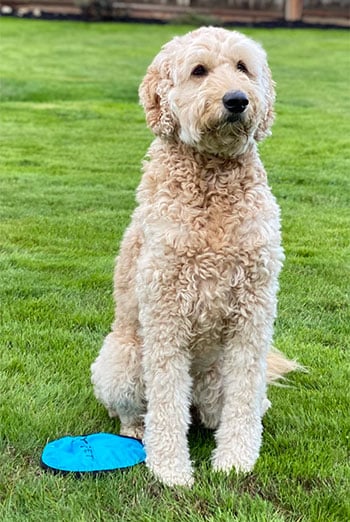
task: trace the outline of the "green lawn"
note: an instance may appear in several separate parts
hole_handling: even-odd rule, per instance
[[[263,448],[254,472],[247,476],[223,476],[212,473],[209,463],[214,437],[197,427],[191,430],[191,450],[196,468],[196,484],[192,490],[172,490],[157,484],[143,465],[129,471],[79,480],[44,473],[38,466],[45,441],[69,434],[116,431],[118,427],[93,397],[88,370],[113,319],[112,276],[115,253],[134,206],[134,191],[140,177],[140,163],[151,139],[137,100],[137,87],[150,60],[166,40],[189,29],[181,26],[98,24],[1,19],[0,26],[1,119],[0,230],[1,293],[0,374],[0,516],[2,522],[91,522],[102,521],[217,522],[350,521],[349,424],[350,273],[349,266],[350,193],[349,180],[350,34],[340,30],[243,30],[263,43],[268,52],[278,92],[277,119],[272,137],[260,147],[274,192],[282,208],[284,245],[287,257],[282,275],[275,345],[308,367],[310,372],[292,375],[289,388],[271,388],[272,408],[266,416]]]

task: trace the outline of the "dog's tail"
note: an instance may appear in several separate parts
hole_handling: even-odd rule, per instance
[[[285,375],[291,372],[296,371],[305,371],[304,367],[294,360],[289,359],[282,353],[276,349],[272,347],[268,353],[267,358],[267,382],[270,384],[278,384],[278,380],[279,381],[283,380]]]

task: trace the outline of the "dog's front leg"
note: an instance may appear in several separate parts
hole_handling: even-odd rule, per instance
[[[147,458],[147,465],[157,478],[169,486],[179,485],[192,486],[192,470],[187,439],[187,434],[190,421],[190,399],[191,391],[190,360],[188,349],[188,343],[177,318],[166,317],[157,317],[156,325],[147,324],[143,331],[144,341],[143,364],[146,389],[146,396],[148,404],[145,420],[145,434],[144,439]]]
[[[224,401],[220,424],[216,433],[217,446],[213,454],[213,465],[215,470],[228,472],[233,468],[237,471],[251,471],[259,455],[262,432],[262,404],[264,400],[266,391],[266,354],[270,344],[272,329],[272,321],[267,320],[264,310],[261,315],[262,321],[258,321],[259,315],[255,312],[254,317],[250,316],[241,319],[241,327],[233,333],[226,341],[222,370],[223,374],[223,383]]]

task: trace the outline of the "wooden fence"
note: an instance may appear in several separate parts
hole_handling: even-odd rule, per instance
[[[140,0],[134,1],[126,0],[120,1],[112,0],[0,0],[0,13],[5,14],[14,14],[18,16],[54,16],[59,15],[83,17],[87,19],[130,19],[168,21],[180,20],[187,21],[203,21],[203,23],[273,23],[277,24],[302,22],[306,23],[350,27],[350,11],[349,0]]]

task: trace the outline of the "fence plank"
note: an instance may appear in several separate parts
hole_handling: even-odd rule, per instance
[[[288,21],[293,22],[298,21],[302,19],[303,5],[303,0],[286,0],[285,7],[285,20]]]

